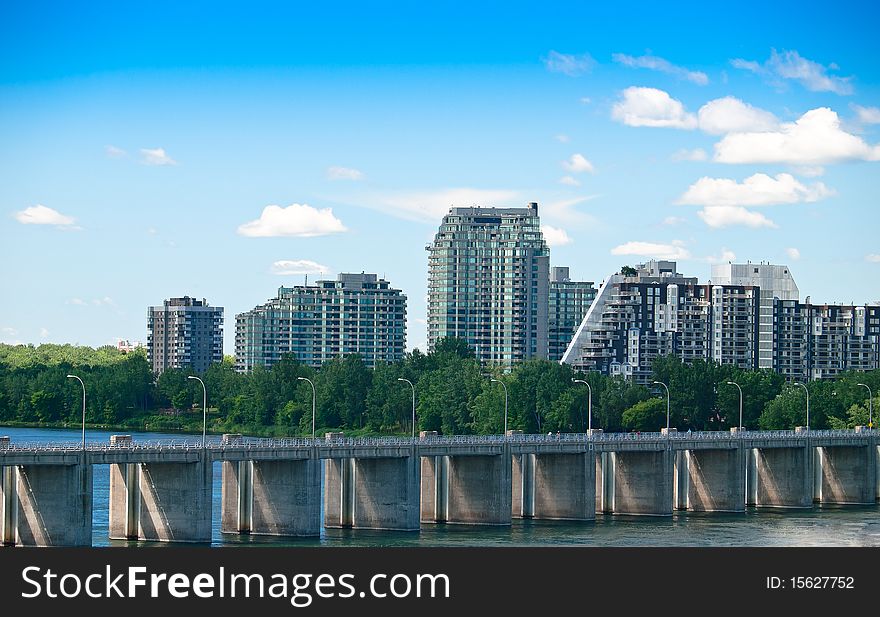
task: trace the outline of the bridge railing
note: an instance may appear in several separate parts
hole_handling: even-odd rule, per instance
[[[700,441],[741,439],[758,440],[817,439],[844,439],[857,441],[878,435],[878,431],[857,432],[848,429],[797,431],[788,430],[772,431],[743,431],[732,433],[727,431],[657,432],[604,433],[590,435],[583,433],[525,434],[503,435],[438,435],[422,437],[337,437],[329,439],[293,438],[263,438],[245,437],[224,443],[219,436],[208,437],[206,447],[213,450],[263,448],[275,449],[308,448],[316,446],[343,447],[410,447],[416,445],[498,445],[506,443],[532,444],[599,442],[603,443],[672,440],[695,440]],[[192,437],[111,443],[87,441],[85,450],[91,452],[162,450],[196,450],[202,448],[201,437]],[[81,443],[76,441],[54,442],[11,442],[0,442],[0,452],[15,451],[77,452],[83,449]]]

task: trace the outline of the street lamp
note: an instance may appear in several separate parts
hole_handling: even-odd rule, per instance
[[[799,382],[795,382],[794,385],[804,388],[806,395],[806,430],[808,431],[810,427],[810,418],[809,414],[810,406],[810,398],[809,391],[806,385]]]
[[[82,387],[83,392],[82,415],[82,449],[85,450],[85,428],[86,406],[86,389],[82,379],[75,375],[69,374],[65,377],[69,378],[73,378],[79,381]]]
[[[207,409],[207,404],[206,406],[207,399],[206,388],[204,383],[199,377],[193,376],[188,376],[187,379],[192,380],[197,380],[201,384],[203,391],[203,427],[202,444],[202,448],[206,448],[206,431]]]
[[[297,381],[305,381],[309,383],[311,387],[313,396],[312,397],[312,439],[316,438],[315,437],[315,429],[316,407],[316,393],[314,384],[309,378],[303,377],[297,377]]]
[[[666,391],[667,405],[667,425],[666,427],[668,432],[670,425],[670,397],[669,390],[668,386],[664,383],[659,381],[654,381],[651,383],[655,384],[662,385]]]
[[[578,379],[572,378],[572,383],[582,383],[588,387],[588,431],[591,431],[592,403],[592,392],[591,385],[587,381]]]
[[[505,384],[500,380],[494,378],[490,378],[490,381],[498,383],[503,387],[505,394],[504,420],[504,435],[507,436],[508,418],[508,392]]]
[[[873,417],[873,396],[871,388],[866,384],[862,383],[858,383],[857,386],[861,386],[866,388],[869,393],[869,420],[868,427],[869,429],[873,428],[872,415]]]
[[[398,378],[397,381],[405,382],[409,384],[412,390],[412,437],[415,438],[416,414],[416,404],[415,391],[414,386],[410,380],[403,378]]]
[[[739,429],[742,430],[743,428],[743,395],[741,387],[735,382],[731,381],[727,381],[726,384],[736,386],[739,392]]]

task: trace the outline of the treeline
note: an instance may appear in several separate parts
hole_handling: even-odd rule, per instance
[[[307,435],[311,433],[312,388],[297,376],[312,379],[316,389],[316,423],[319,435],[328,430],[343,430],[350,434],[407,434],[411,431],[412,391],[399,377],[413,382],[417,397],[417,430],[435,430],[445,434],[500,434],[504,424],[504,388],[491,380],[462,339],[440,340],[431,353],[411,352],[403,361],[368,369],[357,355],[335,359],[316,371],[287,357],[270,368],[237,374],[230,357],[210,367],[203,377],[208,392],[209,430],[264,435]],[[150,429],[201,428],[202,387],[184,369],[166,371],[155,380],[143,351],[123,354],[111,347],[98,348],[46,345],[35,347],[0,345],[0,421],[77,425],[81,420],[81,387],[66,374],[78,374],[87,385],[87,423]],[[534,359],[520,364],[507,374],[495,371],[492,376],[503,381],[508,391],[508,427],[528,432],[581,432],[587,429],[588,389],[571,381],[584,378],[592,387],[593,427],[609,431],[656,431],[666,425],[666,390],[646,387],[618,377],[576,373],[570,366]],[[671,425],[681,430],[723,430],[739,424],[739,392],[727,381],[737,382],[743,389],[743,424],[750,429],[789,429],[806,423],[804,390],[788,384],[772,371],[744,371],[731,366],[699,361],[686,365],[673,356],[656,360],[652,379],[669,384]],[[880,395],[880,370],[809,383],[811,428],[842,428],[868,424],[868,391],[856,383],[865,383]]]

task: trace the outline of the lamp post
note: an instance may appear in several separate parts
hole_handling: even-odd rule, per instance
[[[864,387],[868,390],[869,396],[869,417],[868,428],[871,429],[873,428],[873,424],[872,420],[873,414],[873,396],[871,388],[867,384],[863,383],[859,383],[856,385]]]
[[[810,407],[810,397],[808,387],[804,384],[799,382],[795,382],[794,385],[804,388],[806,395],[806,430],[809,431],[810,425],[810,413],[809,415]]]
[[[75,375],[69,374],[65,377],[75,379],[79,381],[82,387],[83,392],[82,415],[82,449],[85,450],[85,428],[86,406],[86,389],[83,380],[79,377]]]
[[[187,379],[192,380],[197,380],[201,384],[203,391],[203,427],[202,444],[202,448],[206,448],[206,431],[207,409],[207,400],[206,387],[203,381],[199,377],[195,376],[188,376]]]
[[[505,394],[504,420],[504,435],[507,436],[508,418],[508,392],[505,384],[500,380],[494,378],[490,378],[490,381],[498,383],[503,387]]]
[[[666,392],[667,404],[667,425],[666,427],[668,432],[670,425],[670,397],[669,390],[668,386],[664,383],[659,381],[653,381],[653,384],[657,384],[663,386]]]
[[[572,378],[572,383],[582,383],[588,387],[588,432],[592,430],[591,426],[591,422],[592,412],[591,413],[592,405],[592,390],[591,386],[587,381],[578,379]]]
[[[409,380],[405,378],[398,378],[397,381],[405,382],[409,384],[412,390],[412,437],[415,438],[416,414],[416,402],[415,391],[413,383]]]
[[[739,429],[742,430],[743,428],[743,395],[742,390],[738,383],[731,381],[727,381],[726,384],[736,386],[739,392]]]
[[[316,409],[316,392],[314,384],[309,378],[303,377],[297,377],[297,381],[305,381],[309,383],[311,387],[312,391],[312,439],[316,438],[315,437],[315,431]]]

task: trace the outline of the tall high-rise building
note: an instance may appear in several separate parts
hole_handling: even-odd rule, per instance
[[[428,304],[428,343],[431,348],[440,337],[464,338],[482,362],[508,366],[529,358],[548,358],[549,250],[541,232],[537,203],[531,203],[525,208],[452,207],[444,218],[432,243],[426,247],[429,252]]]
[[[769,369],[774,368],[774,299],[786,301],[790,300],[799,301],[799,291],[788,267],[784,265],[775,265],[767,263],[754,263],[736,264],[728,263],[711,266],[711,284],[750,286],[757,287],[761,290],[759,307],[758,340],[758,368]]]
[[[774,332],[774,369],[785,376],[788,380],[801,381],[836,377],[844,371],[868,371],[880,367],[880,306],[823,305],[776,299],[774,305],[774,317],[776,326]]]
[[[772,368],[791,380],[831,379],[846,370],[865,371],[880,367],[880,306],[811,305],[797,301],[797,288],[787,267],[762,264],[713,269],[713,281],[706,285],[697,284],[697,278],[686,278],[677,273],[674,262],[651,262],[637,266],[635,276],[612,275],[602,286],[561,361],[583,370],[630,377],[643,384],[650,380],[653,360],[672,353],[683,361],[710,360],[744,369]],[[761,366],[761,352],[771,350],[770,366]]]
[[[592,282],[570,280],[569,267],[551,267],[549,297],[548,356],[550,361],[559,361],[570,343],[577,329],[587,312],[596,294],[596,289]]]
[[[375,274],[343,274],[338,275],[337,280],[322,280],[310,285],[279,288],[277,297],[249,311],[236,316],[235,349],[237,371],[248,371],[257,366],[269,367],[286,355],[291,355],[304,364],[317,368],[330,359],[350,354],[359,354],[367,365],[372,367],[381,362],[394,362],[403,358],[405,351],[406,296]]]
[[[180,368],[189,367],[197,373],[204,373],[212,363],[221,362],[223,357],[223,307],[210,307],[205,299],[199,300],[185,296],[165,300],[162,306],[153,306],[148,308],[148,326],[147,349],[148,357],[154,373],[159,374],[169,368]]]

